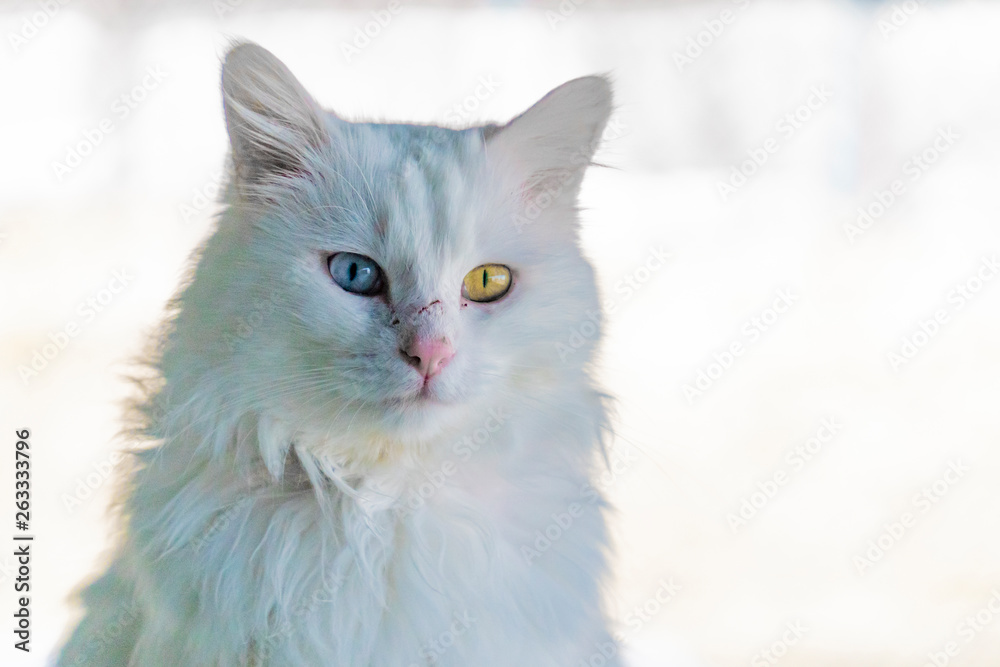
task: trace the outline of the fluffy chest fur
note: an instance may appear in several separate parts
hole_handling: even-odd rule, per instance
[[[283,490],[249,479],[225,481],[211,465],[187,473],[151,463],[141,475],[141,489],[155,489],[157,493],[135,497],[134,534],[122,566],[131,570],[143,598],[157,602],[143,612],[143,622],[157,631],[140,633],[134,656],[157,656],[166,651],[187,656],[183,663],[230,664],[460,665],[482,663],[482,656],[491,656],[489,664],[567,665],[584,658],[604,636],[597,585],[603,570],[605,539],[600,495],[588,484],[587,468],[568,466],[582,443],[598,434],[594,419],[566,420],[571,415],[602,415],[596,398],[582,395],[565,410],[538,414],[502,407],[487,413],[481,425],[445,444],[433,461],[391,466],[353,481],[347,494],[332,484],[318,494],[297,462],[290,461]],[[171,500],[165,505],[158,494],[170,487]],[[588,646],[571,640],[578,637],[593,638]]]

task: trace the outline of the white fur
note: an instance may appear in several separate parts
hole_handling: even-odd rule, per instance
[[[610,110],[610,87],[600,76],[567,82],[509,124],[456,130],[408,125],[351,123],[321,109],[273,54],[246,43],[227,54],[222,79],[233,171],[216,231],[203,247],[150,361],[136,434],[145,442],[135,453],[120,504],[123,536],[110,569],[81,593],[87,614],[62,650],[59,665],[486,665],[577,666],[611,646],[600,602],[606,559],[605,501],[587,481],[601,459],[605,404],[588,371],[598,334],[570,347],[571,331],[600,317],[593,272],[578,249],[575,203],[580,182]],[[330,280],[322,259],[335,250],[371,256],[384,269],[390,287],[387,299],[349,295]],[[397,352],[415,334],[449,337],[457,354],[434,383],[435,403],[413,399],[422,380]],[[490,261],[513,269],[515,283],[507,297],[493,304],[467,303],[459,295],[464,273]]]

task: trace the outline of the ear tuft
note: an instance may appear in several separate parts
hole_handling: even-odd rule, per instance
[[[324,112],[284,64],[267,50],[253,43],[238,43],[225,55],[222,71],[222,88],[226,122],[237,175],[241,180],[250,181],[268,174],[296,172],[302,169],[302,158],[305,153],[320,146],[328,140],[324,119]]]

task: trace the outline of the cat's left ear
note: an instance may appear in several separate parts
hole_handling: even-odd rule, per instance
[[[554,89],[529,109],[503,126],[489,126],[482,131],[488,154],[498,157],[512,167],[521,181],[522,192],[557,192],[574,199],[585,171],[590,164],[612,110],[612,89],[608,78],[601,76],[588,76],[572,80]]]
[[[267,50],[253,43],[240,43],[232,48],[225,57],[222,73],[222,88],[226,122],[237,176],[244,181],[252,181],[269,174],[298,172],[303,168],[302,158],[305,152],[319,147],[329,140],[322,109],[281,61]]]

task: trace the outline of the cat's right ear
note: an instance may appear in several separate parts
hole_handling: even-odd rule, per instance
[[[269,51],[253,43],[238,43],[225,56],[222,72],[222,87],[225,116],[237,178],[244,182],[252,182],[268,175],[300,172],[304,167],[303,158],[306,153],[321,146],[329,140],[324,119],[325,113],[283,63]]]

